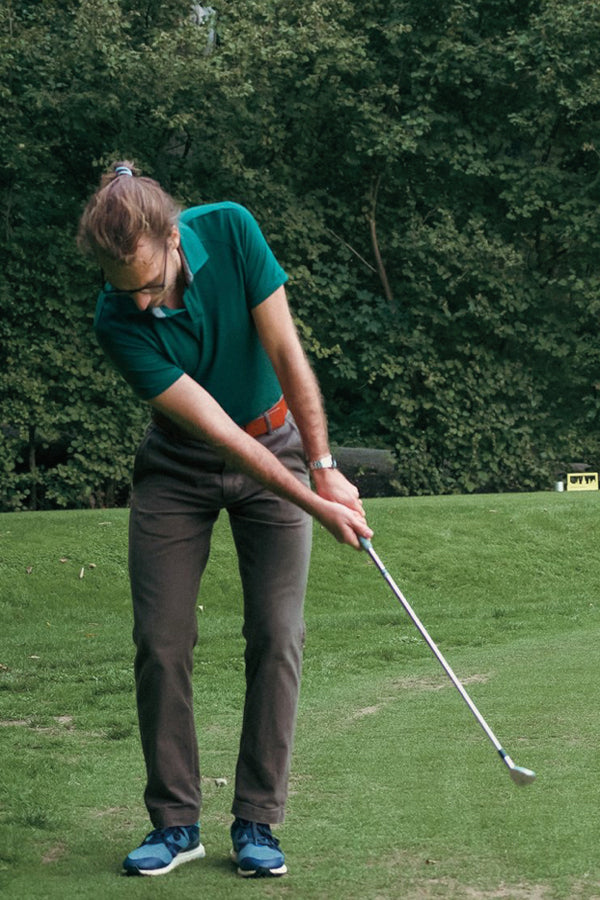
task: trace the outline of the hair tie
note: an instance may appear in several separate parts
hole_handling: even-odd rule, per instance
[[[133,173],[129,167],[122,165],[118,165],[120,166],[115,167],[115,172],[116,176],[126,175],[132,177]]]

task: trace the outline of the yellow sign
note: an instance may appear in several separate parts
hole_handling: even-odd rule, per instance
[[[583,473],[571,473],[567,474],[567,491],[582,491],[599,490],[598,472],[585,472]]]

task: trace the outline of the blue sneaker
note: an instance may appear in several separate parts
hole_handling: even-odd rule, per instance
[[[279,841],[272,835],[270,825],[262,824],[236,818],[231,827],[231,835],[233,846],[231,857],[238,867],[238,874],[244,877],[273,876],[280,876],[286,874],[287,868],[284,862],[284,855],[279,848]]]
[[[205,856],[205,850],[200,841],[198,824],[190,826],[179,826],[157,829],[149,833],[140,846],[131,852],[123,862],[123,867],[127,875],[144,875],[153,876],[167,873],[180,864]]]

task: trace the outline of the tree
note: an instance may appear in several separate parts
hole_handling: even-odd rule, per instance
[[[88,3],[7,3],[0,12],[2,108],[0,112],[0,133],[4,154],[0,188],[5,259],[0,276],[0,422],[4,424],[5,439],[0,458],[3,473],[2,504],[4,508],[110,503],[124,498],[132,452],[148,414],[105,363],[92,336],[93,299],[98,277],[79,257],[74,244],[77,222],[85,199],[105,162],[140,148],[140,163],[152,174],[164,175],[176,150],[172,142],[177,130],[177,113],[192,82],[178,79],[186,56],[201,67],[207,40],[188,22],[189,6],[179,3],[119,3],[112,0],[94,0]],[[63,460],[46,472],[38,462],[50,444]]]
[[[600,7],[598,0],[376,0],[360,7],[346,0],[298,5],[290,0],[222,1],[209,21],[191,13],[188,1],[93,0],[85,3],[8,3],[0,12],[0,137],[4,151],[0,191],[6,262],[0,273],[0,421],[9,430],[0,455],[5,507],[122,500],[131,454],[147,414],[101,359],[90,332],[94,273],[73,253],[76,220],[103,167],[114,158],[132,157],[185,203],[234,198],[252,209],[291,277],[290,295],[300,332],[322,383],[335,440],[395,449],[400,492],[523,489],[548,485],[565,460],[599,460],[598,299],[597,233]],[[40,445],[62,439],[65,462],[45,472],[40,465]]]
[[[225,5],[219,66],[236,75],[235,83],[220,77],[214,102],[199,122],[210,148],[217,135],[225,135],[223,155],[197,154],[193,161],[199,182],[230,186],[263,212],[293,273],[291,296],[325,389],[335,437],[396,447],[404,490],[465,490],[533,487],[548,483],[563,459],[597,454],[597,393],[593,365],[599,347],[589,312],[597,302],[596,236],[593,217],[598,171],[594,140],[598,122],[597,63],[599,4],[576,0],[566,3],[458,2],[380,2],[361,7],[339,0],[330,4],[269,4],[258,13],[251,4]],[[235,110],[235,133],[227,127],[227,116]],[[199,133],[191,143],[203,147]]]

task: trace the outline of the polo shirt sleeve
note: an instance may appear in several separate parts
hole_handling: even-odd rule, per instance
[[[245,264],[245,285],[248,307],[253,308],[265,300],[288,280],[288,276],[277,260],[266,240],[258,224],[250,212],[242,206],[237,207],[239,217],[240,241]]]
[[[113,322],[110,312],[99,304],[95,318],[94,327],[98,343],[109,360],[138,396],[143,400],[148,401],[165,391],[184,374],[183,370],[164,355],[154,343],[148,329],[123,329],[122,322]]]

